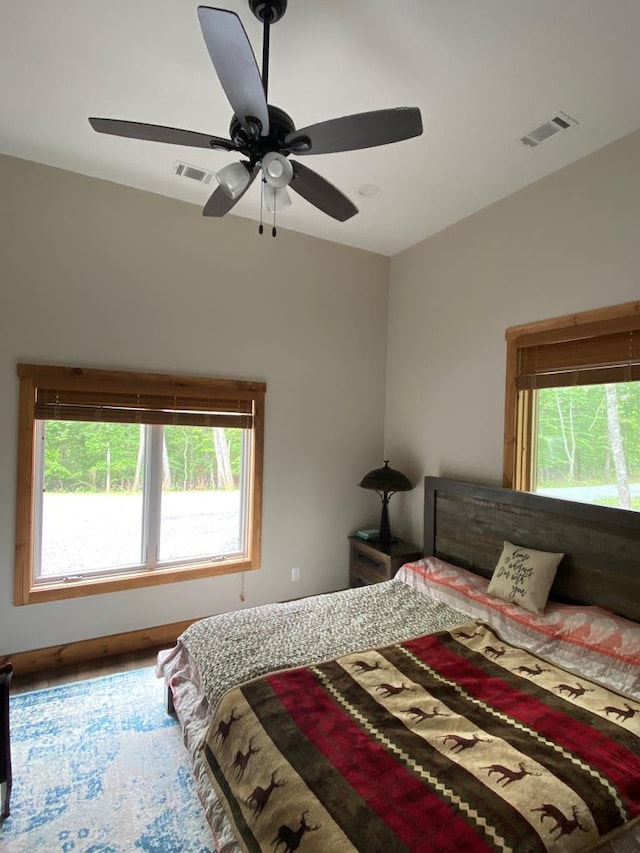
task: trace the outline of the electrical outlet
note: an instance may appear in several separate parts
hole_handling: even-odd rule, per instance
[[[292,582],[298,582],[300,579],[300,568],[298,567],[293,567],[291,573],[291,578]]]

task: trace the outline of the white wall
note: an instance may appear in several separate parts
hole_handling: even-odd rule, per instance
[[[0,655],[163,624],[239,607],[240,574],[53,603],[13,607],[13,588],[17,413],[17,361],[159,371],[267,381],[262,570],[246,574],[246,606],[347,586],[348,534],[359,525],[374,523],[380,506],[376,497],[356,486],[364,473],[382,462],[384,419],[384,384],[389,266],[388,258],[287,232],[259,237],[256,224],[233,216],[217,221],[202,219],[198,207],[0,155],[0,394],[4,402],[0,410]],[[291,584],[291,567],[301,567],[301,582]]]
[[[427,474],[501,485],[506,351],[504,332],[509,326],[640,299],[640,132],[636,132],[487,208],[393,258],[390,281],[385,454],[417,483]],[[422,534],[422,491],[421,487],[392,499],[396,519],[395,532],[420,542]]]

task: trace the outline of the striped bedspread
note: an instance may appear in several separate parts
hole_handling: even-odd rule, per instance
[[[226,692],[217,709],[204,746],[210,778],[228,812],[241,846],[248,851],[401,851],[584,851],[640,815],[640,704],[546,662],[502,640],[488,625],[474,623],[373,650],[346,655],[326,663],[274,673]]]

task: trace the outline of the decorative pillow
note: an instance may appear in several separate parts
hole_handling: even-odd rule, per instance
[[[558,565],[563,557],[564,553],[552,553],[521,547],[505,541],[502,553],[493,573],[487,592],[501,599],[517,604],[531,612],[539,615],[543,613]]]

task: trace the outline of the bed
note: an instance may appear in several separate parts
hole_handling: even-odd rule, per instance
[[[424,559],[403,566],[393,580],[367,587],[219,615],[195,622],[158,661],[158,673],[164,678],[191,757],[199,794],[220,853],[244,850],[303,851],[489,850],[540,851],[599,850],[626,853],[640,848],[640,516],[636,513],[572,503],[510,490],[430,477],[425,479]],[[519,598],[528,558],[559,561],[546,605]],[[507,596],[498,587],[498,569],[506,567],[511,590]]]

